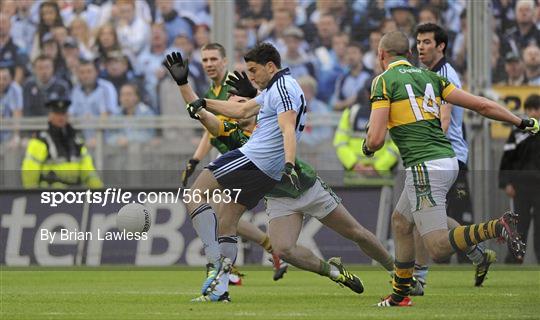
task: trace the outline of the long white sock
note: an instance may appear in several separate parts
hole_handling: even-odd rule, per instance
[[[467,257],[476,265],[477,265],[483,262],[484,258],[484,256],[485,248],[479,244],[470,248],[470,249],[466,254]]]
[[[234,265],[237,256],[238,250],[237,242],[238,243],[238,236],[220,236],[218,240],[219,244],[220,251],[223,256],[229,258]],[[229,279],[229,273],[224,273],[220,279],[218,284],[214,293],[221,296],[224,292],[228,291]]]
[[[220,250],[217,238],[218,221],[214,210],[207,204],[203,204],[193,211],[190,215],[192,222],[192,224],[197,234],[204,244],[204,249],[208,262],[214,264],[220,259]]]

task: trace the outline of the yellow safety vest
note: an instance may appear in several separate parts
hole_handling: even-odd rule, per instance
[[[103,184],[96,172],[91,156],[82,143],[75,145],[80,145],[80,155],[75,157],[71,156],[69,160],[65,157],[59,154],[56,146],[48,131],[41,131],[37,138],[32,138],[29,142],[22,165],[22,183],[24,188],[59,188],[63,189],[75,186],[85,186],[88,188],[102,188]]]

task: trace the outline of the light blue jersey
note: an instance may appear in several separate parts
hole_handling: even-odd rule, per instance
[[[289,69],[287,68],[278,72],[270,81],[266,89],[261,92],[255,99],[261,107],[257,119],[257,124],[255,130],[246,144],[240,148],[240,151],[263,172],[274,180],[280,181],[285,162],[283,139],[281,131],[278,122],[278,115],[289,110],[297,111],[296,130],[296,140],[298,141],[304,128],[305,117],[306,113],[306,104],[303,92],[297,82],[290,75]]]
[[[448,130],[446,135],[450,142],[458,160],[467,165],[468,153],[468,145],[464,137],[462,128],[463,124],[463,115],[464,111],[461,106],[454,105],[451,112],[451,118]],[[461,88],[461,82],[457,73],[453,67],[443,57],[432,70],[433,71],[446,78],[458,88]]]

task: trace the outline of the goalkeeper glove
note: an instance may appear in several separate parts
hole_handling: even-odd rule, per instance
[[[539,123],[537,119],[533,118],[528,118],[530,119],[522,119],[522,120],[519,126],[517,126],[518,128],[522,130],[527,131],[533,134],[537,134],[539,131]]]
[[[193,159],[193,158],[188,161],[184,170],[182,173],[182,186],[185,187],[187,186],[187,183],[190,176],[192,175],[195,170],[195,169],[199,162],[199,160]]]
[[[199,115],[197,113],[202,109],[206,107],[206,101],[204,98],[200,98],[196,100],[191,102],[186,105],[186,109],[188,112],[191,118],[196,119],[200,119]]]
[[[300,183],[298,175],[294,164],[287,162],[284,169],[284,174],[295,189],[298,190],[300,189]]]
[[[254,98],[257,94],[257,90],[251,83],[246,73],[243,71],[241,75],[238,71],[234,71],[235,77],[230,77],[225,83],[234,88],[229,89],[229,93],[240,96],[245,97]]]
[[[183,60],[180,52],[173,52],[167,55],[166,59],[163,62],[163,64],[168,71],[179,86],[184,85],[188,83],[189,68],[189,64],[188,59]]]
[[[367,146],[367,139],[364,139],[362,146],[362,151],[366,157],[373,157],[374,153],[375,153],[374,151],[370,151]]]

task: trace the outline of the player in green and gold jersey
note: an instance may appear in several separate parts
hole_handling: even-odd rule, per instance
[[[469,94],[453,85],[445,78],[433,72],[412,66],[405,57],[409,54],[409,44],[407,36],[400,31],[385,34],[379,44],[378,59],[384,72],[373,80],[371,91],[372,110],[367,138],[362,148],[365,154],[369,156],[384,145],[387,129],[400,152],[406,169],[405,187],[392,218],[392,226],[395,244],[395,272],[393,282],[393,293],[381,301],[377,306],[412,306],[409,296],[414,265],[414,247],[413,226],[416,226],[430,255],[433,260],[442,259],[459,250],[468,252],[472,246],[486,240],[501,237],[505,239],[511,252],[518,257],[524,254],[524,245],[516,230],[516,214],[507,211],[501,218],[482,223],[466,226],[461,226],[448,230],[445,204],[447,192],[454,182],[458,173],[458,164],[454,152],[441,127],[439,106],[443,100],[470,109],[490,118],[514,124],[521,129],[536,134],[539,130],[537,119],[521,119],[502,106],[490,100]]]
[[[332,258],[327,261],[319,259],[310,249],[297,244],[303,222],[304,216],[310,216],[318,219],[322,223],[346,238],[354,242],[370,257],[377,261],[388,271],[392,271],[394,260],[375,235],[358,223],[341,203],[341,199],[318,177],[314,167],[299,159],[295,160],[295,169],[298,174],[298,188],[292,184],[289,179],[283,178],[265,197],[267,214],[269,215],[269,234],[274,252],[286,261],[299,268],[326,276],[334,281],[347,286],[352,290],[358,293],[363,292],[363,286],[359,279],[345,270],[339,258]],[[203,109],[197,113],[199,119],[206,129],[229,149],[224,151],[232,150],[247,141],[256,123],[255,117],[234,122],[221,119]],[[231,96],[230,100],[242,102],[248,99],[238,96]]]

